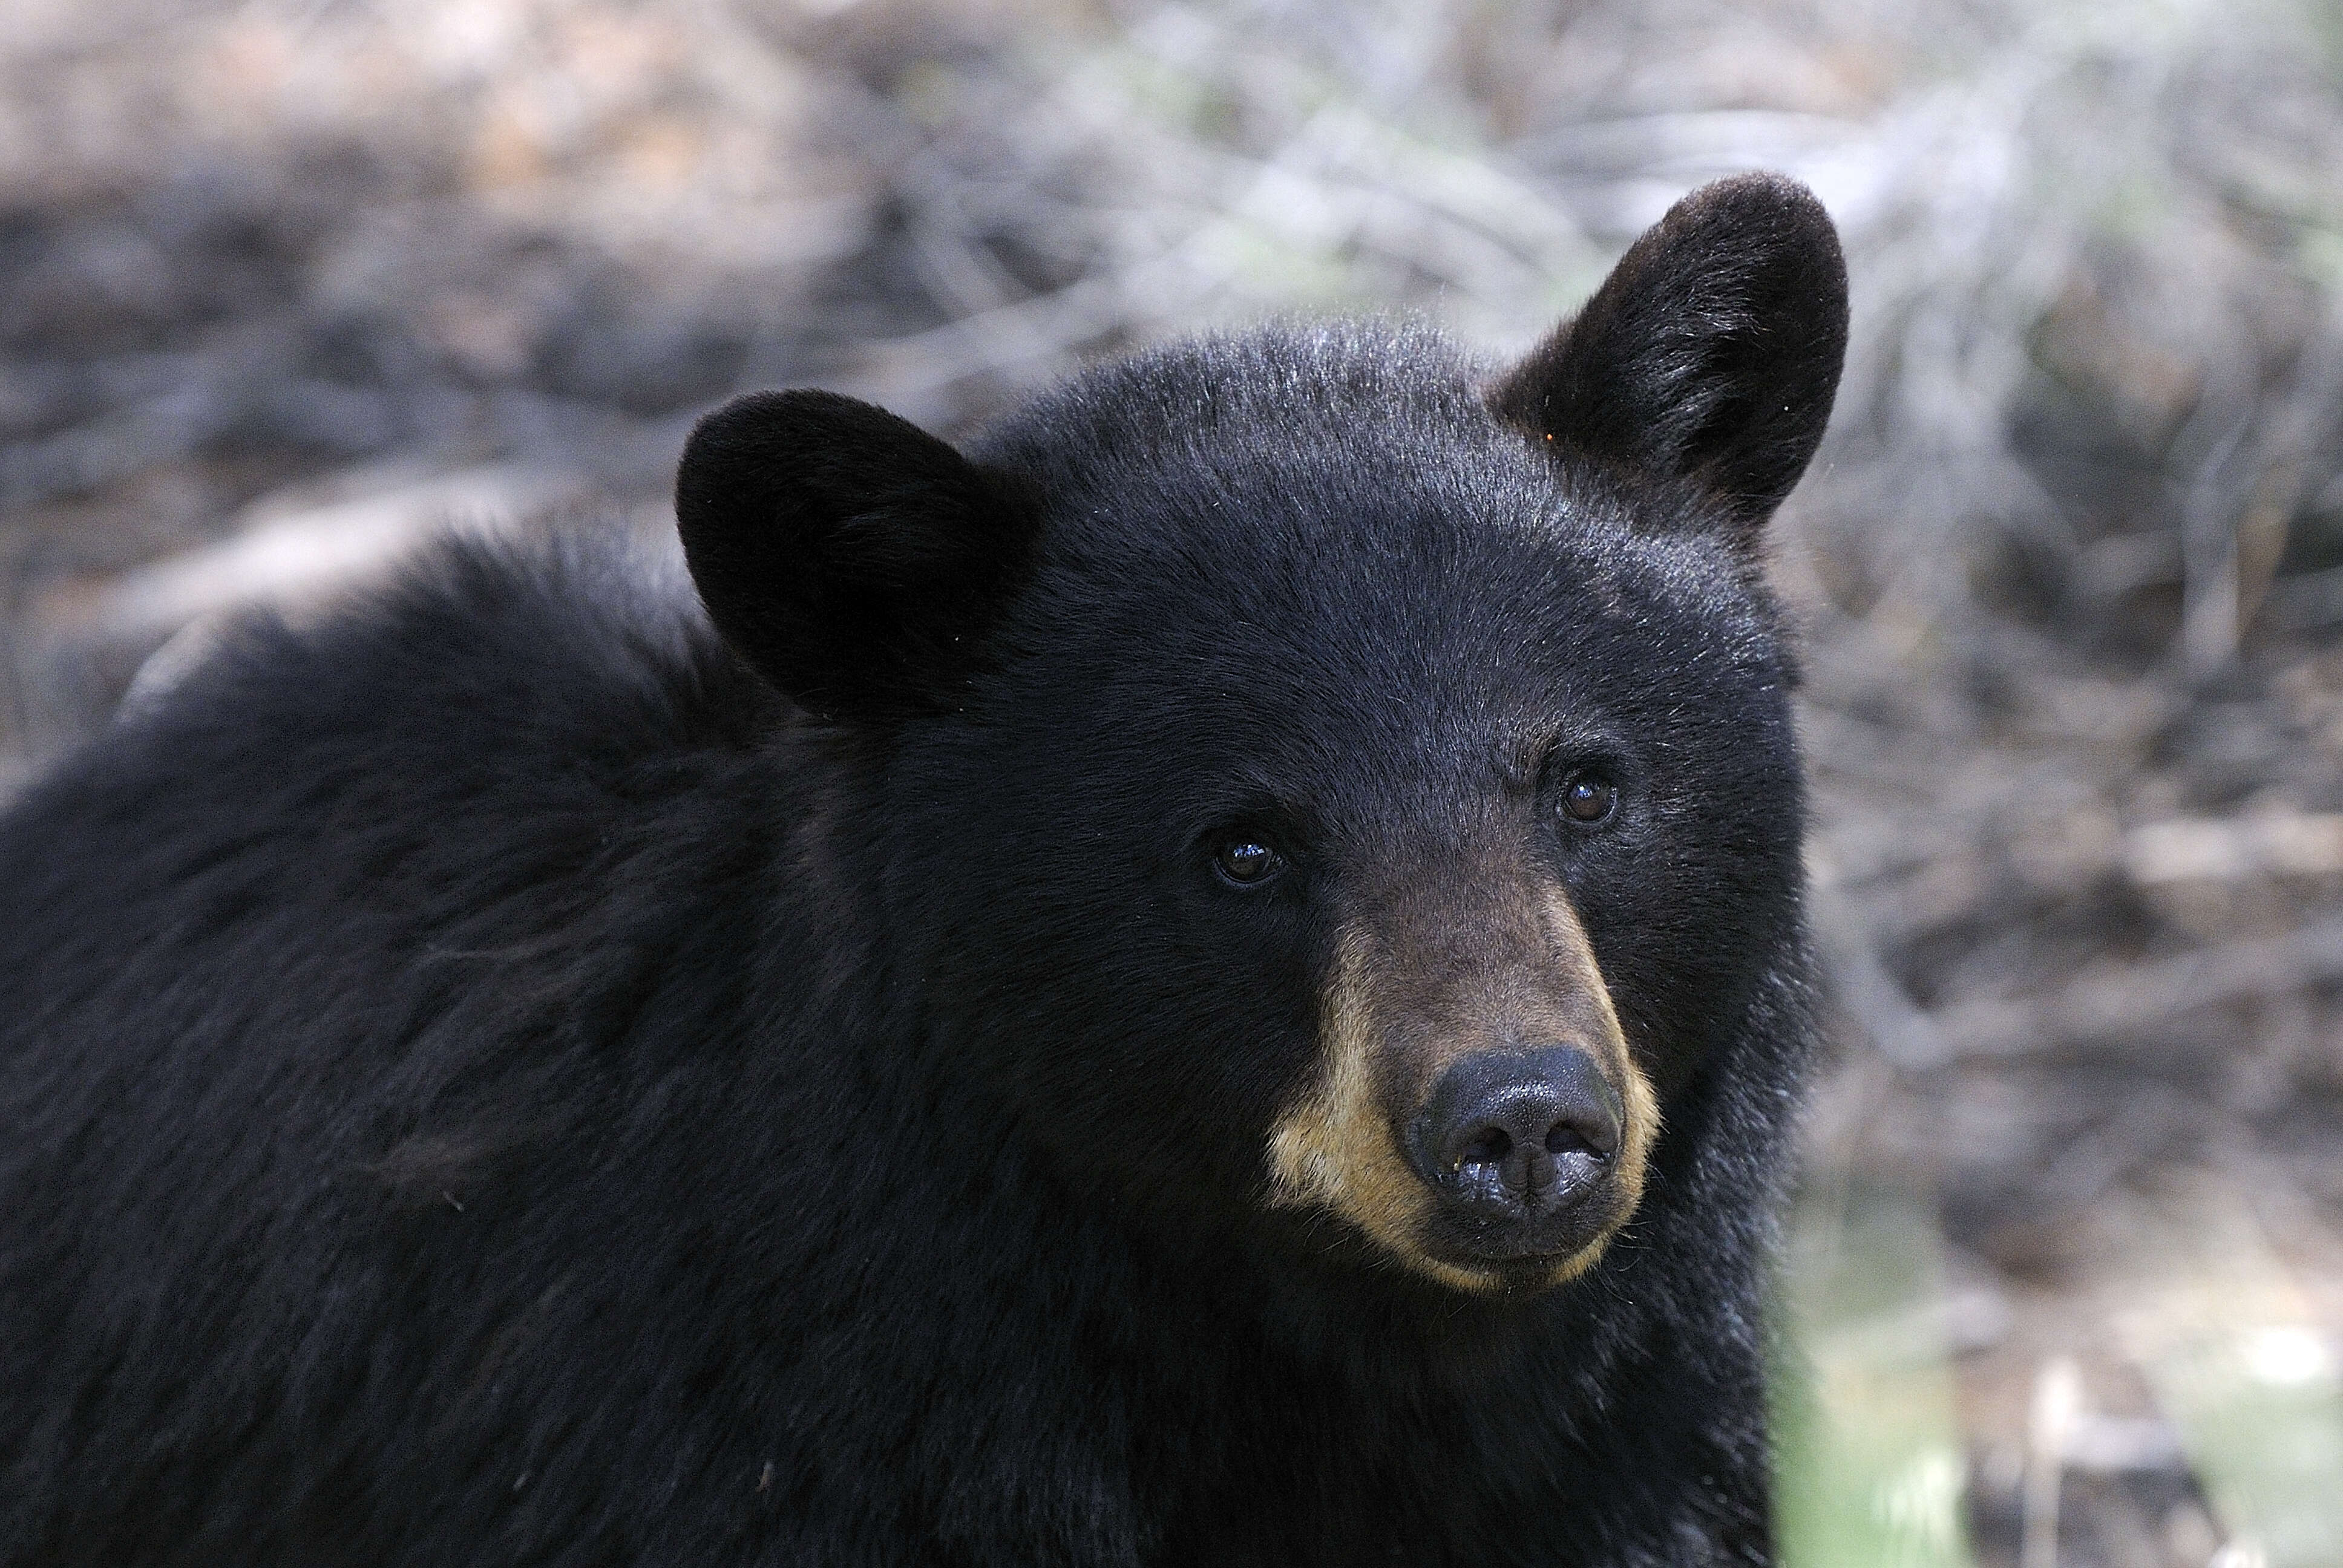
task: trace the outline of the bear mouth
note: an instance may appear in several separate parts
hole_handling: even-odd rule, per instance
[[[1607,1161],[1557,1161],[1564,1168],[1553,1186],[1525,1195],[1507,1192],[1467,1164],[1458,1172],[1433,1172],[1426,1178],[1437,1201],[1423,1220],[1418,1241],[1427,1256],[1467,1271],[1544,1272],[1598,1250],[1624,1217],[1623,1195]]]

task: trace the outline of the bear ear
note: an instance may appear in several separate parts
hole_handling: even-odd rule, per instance
[[[1031,542],[1032,512],[1000,477],[977,467],[948,444],[877,407],[834,393],[802,390],[744,395],[699,420],[687,443],[679,468],[675,509],[689,572],[713,622],[729,645],[777,688],[818,718],[876,723],[950,707],[972,662],[976,644],[1018,579]]]
[[[1561,449],[1635,472],[1690,483],[1709,498],[1711,515],[1747,548],[1805,468],[1823,435],[1842,368],[1848,329],[1845,269],[1835,229],[1808,189],[1780,176],[1749,175],[1713,183],[1684,198],[1631,247],[1589,302],[1498,383],[1489,400],[1498,415]]]

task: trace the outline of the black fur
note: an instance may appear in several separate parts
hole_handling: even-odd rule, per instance
[[[874,407],[828,392],[797,391],[746,396],[699,422],[684,453],[676,483],[679,530],[699,594],[726,640],[811,714],[887,717],[953,704],[988,618],[1024,568],[1032,514],[1005,476],[979,471],[946,443]]]
[[[1695,434],[1645,437],[1594,407],[1588,448],[1523,436],[1523,385],[1648,391],[1650,300],[1613,298],[1596,342],[1548,350],[1489,401],[1480,372],[1432,335],[1352,327],[1201,341],[1094,370],[1005,423],[967,460],[872,409],[803,395],[735,406],[702,429],[680,486],[689,564],[728,649],[674,572],[608,549],[443,550],[399,589],[307,634],[266,627],[47,777],[0,825],[0,1563],[1761,1563],[1769,1558],[1758,1285],[1788,1114],[1812,1032],[1799,903],[1800,795],[1782,635],[1745,545],[1818,435],[1830,388],[1796,371],[1795,430],[1772,416],[1775,358],[1692,354]],[[1310,1067],[1334,910],[1384,872],[1520,816],[1510,758],[1597,755],[1623,782],[1618,829],[1574,847],[1525,833],[1577,906],[1667,1119],[1640,1216],[1589,1275],[1527,1299],[1469,1298],[1398,1271],[1339,1225],[1262,1206],[1262,1139]],[[1222,824],[1275,818],[1296,869],[1264,896],[1230,894],[1197,849]],[[1784,227],[1755,214],[1753,264],[1697,222],[1691,255],[1635,253],[1668,289],[1781,269]],[[1777,331],[1835,343],[1844,297],[1770,291]],[[1654,511],[1688,464],[1716,479],[1729,527]]]
[[[1827,422],[1844,357],[1847,331],[1846,277],[1835,228],[1819,203],[1801,186],[1775,176],[1752,175],[1717,182],[1682,201],[1631,249],[1585,307],[1527,358],[1497,391],[1497,407],[1537,435],[1564,444],[1570,457],[1595,459],[1634,483],[1676,481],[1707,496],[1736,537],[1748,543],[1805,471]]]

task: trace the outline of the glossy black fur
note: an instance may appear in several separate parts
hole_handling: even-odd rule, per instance
[[[1576,317],[1534,350],[1495,392],[1499,409],[1633,484],[1664,475],[1693,480],[1736,532],[1753,536],[1800,477],[1821,438],[1845,353],[1846,312],[1809,308],[1813,301],[1845,296],[1844,261],[1827,215],[1801,187],[1777,178],[1745,176],[1719,182],[1687,196],[1634,245]]]
[[[0,1563],[1679,1564],[1768,1560],[1758,1283],[1790,1109],[1811,1035],[1798,893],[1801,804],[1781,628],[1752,568],[1749,494],[1795,475],[1729,485],[1608,437],[1555,442],[1440,338],[1352,327],[1206,340],[1097,369],[1009,420],[967,462],[857,406],[799,397],[735,409],[692,448],[681,487],[690,563],[729,648],[677,574],[607,548],[441,551],[399,588],[307,633],[258,627],[155,709],[126,718],[0,820]],[[1402,880],[1436,879],[1461,836],[1547,858],[1579,910],[1667,1120],[1641,1214],[1591,1274],[1544,1296],[1480,1300],[1405,1274],[1336,1223],[1262,1205],[1262,1140],[1310,1070],[1334,926]],[[1623,781],[1619,819],[1596,836],[1557,834],[1544,803],[1558,766],[1594,758]],[[1262,890],[1216,882],[1205,847],[1231,821],[1277,834],[1292,869]],[[1770,308],[1844,320],[1829,280]],[[1826,381],[1790,437],[1801,464],[1829,408]],[[1762,356],[1735,394],[1767,397]],[[1759,207],[1809,199],[1760,181]]]

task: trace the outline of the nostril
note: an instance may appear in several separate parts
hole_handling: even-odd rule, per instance
[[[1506,1131],[1496,1128],[1486,1128],[1465,1145],[1459,1157],[1458,1165],[1472,1164],[1501,1165],[1513,1150],[1513,1140]]]
[[[1544,1146],[1549,1153],[1557,1157],[1573,1153],[1585,1153],[1599,1161],[1607,1157],[1574,1123],[1566,1121],[1557,1122],[1545,1133]]]

